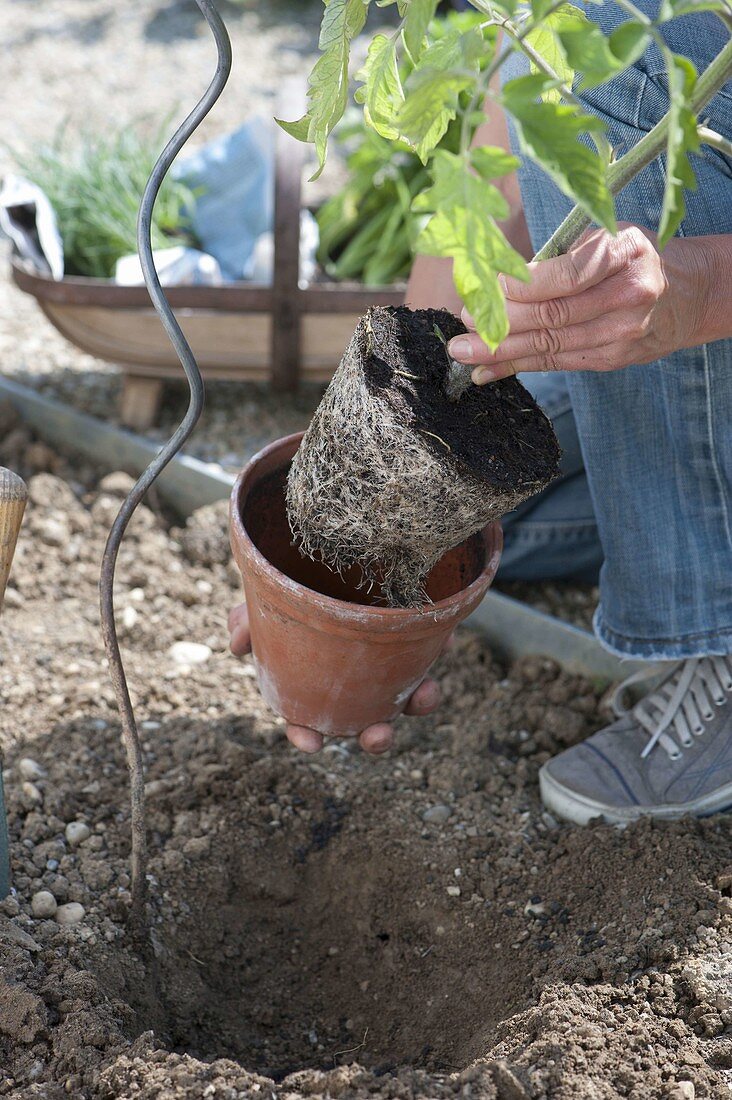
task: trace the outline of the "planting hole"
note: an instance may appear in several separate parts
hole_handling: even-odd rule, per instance
[[[204,865],[201,860],[167,887],[178,917],[157,926],[163,1018],[149,1019],[150,1007],[138,1003],[140,1029],[155,1024],[156,1033],[173,1048],[205,1060],[229,1056],[247,1068],[278,1079],[303,1067],[328,1069],[352,1061],[386,1071],[405,1064],[446,1072],[463,1067],[483,1051],[495,1023],[529,1004],[531,979],[505,936],[503,949],[494,947],[495,931],[475,933],[457,916],[455,902],[435,886],[435,876],[414,860],[416,836],[400,842],[388,856],[370,847],[367,836],[347,830],[344,807],[324,799],[318,810],[318,821],[286,838],[276,834],[253,849],[251,827],[229,834]]]

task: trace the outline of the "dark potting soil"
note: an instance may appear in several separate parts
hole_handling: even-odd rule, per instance
[[[465,468],[497,490],[510,491],[523,485],[554,480],[561,454],[551,423],[528,392],[515,377],[479,387],[472,383],[458,401],[449,401],[444,389],[449,367],[447,351],[435,331],[436,325],[447,340],[467,331],[461,321],[447,310],[411,310],[404,306],[378,310],[372,314],[373,352],[365,366],[365,379],[369,389],[398,410],[403,410],[434,453]]]
[[[315,560],[304,554],[291,532],[287,517],[285,494],[290,464],[287,463],[266,476],[251,490],[243,509],[244,525],[253,543],[270,564],[296,582],[312,590],[335,599],[368,606],[384,606],[386,599],[379,583],[365,585],[362,571],[357,565],[338,573],[320,560]],[[480,534],[475,534],[446,554],[428,575],[425,587],[430,603],[435,603],[459,592],[477,579],[485,564],[485,544]]]

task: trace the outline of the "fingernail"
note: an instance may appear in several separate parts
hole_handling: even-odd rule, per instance
[[[496,380],[497,377],[496,372],[490,369],[477,369],[472,372],[471,379],[477,385],[482,385]]]
[[[473,357],[473,351],[471,341],[463,337],[458,337],[451,340],[448,346],[449,355],[461,362],[469,362]]]

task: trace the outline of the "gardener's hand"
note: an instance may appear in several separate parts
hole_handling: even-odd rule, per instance
[[[681,348],[695,346],[709,338],[705,330],[709,298],[715,291],[710,285],[712,271],[710,238],[674,238],[660,255],[654,233],[633,225],[622,224],[616,237],[603,230],[589,230],[565,256],[528,264],[532,280],[526,283],[504,276],[510,333],[493,354],[478,336],[472,318],[463,311],[463,321],[472,332],[452,339],[448,348],[453,358],[474,368],[471,378],[478,385],[527,371],[610,371],[659,359]]]
[[[249,652],[251,648],[251,641],[246,604],[240,604],[230,612],[228,623],[230,634],[230,647],[233,655],[239,657]],[[438,684],[432,679],[426,678],[413,694],[407,706],[405,713],[412,715],[423,716],[429,714],[440,704],[440,692]],[[385,722],[367,728],[359,735],[359,742],[363,750],[374,755],[378,755],[388,750],[393,744],[394,732],[393,727]],[[287,737],[295,747],[306,753],[315,753],[323,747],[324,735],[310,728],[288,724],[286,731]]]

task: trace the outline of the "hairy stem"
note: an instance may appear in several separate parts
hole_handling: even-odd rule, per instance
[[[668,136],[670,113],[667,113],[652,130],[648,133],[625,155],[609,167],[607,177],[608,186],[612,195],[616,195],[644,168],[656,158],[665,148]],[[732,75],[732,42],[728,42],[699,78],[689,104],[691,112],[697,116]],[[591,223],[591,218],[577,205],[534,258],[539,261],[565,254]]]
[[[717,132],[705,126],[701,125],[697,127],[697,132],[701,142],[714,148],[732,160],[732,142]]]

